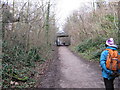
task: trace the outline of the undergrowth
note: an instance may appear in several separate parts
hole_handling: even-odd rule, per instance
[[[99,37],[95,37],[97,38],[91,39],[85,40],[85,41],[81,43],[77,46],[76,46],[75,50],[79,53],[85,58],[89,60],[92,60],[99,61],[100,56],[101,52],[105,49],[105,38]]]
[[[31,87],[35,84],[35,79],[34,81],[33,77],[37,72],[36,70],[35,72],[36,63],[40,63],[45,62],[45,60],[42,56],[42,53],[39,51],[41,51],[41,47],[33,47],[26,51],[26,50],[22,44],[10,46],[8,42],[4,42],[3,45],[3,50],[2,59],[3,57],[2,64],[2,70],[0,72],[2,75],[2,84],[3,88],[16,87],[20,88]],[[13,82],[15,84],[14,82],[19,82],[19,86],[18,84],[14,85],[13,86]]]
[[[102,24],[101,22],[97,22],[101,25],[97,27],[100,29],[98,30],[104,31],[105,29],[106,33],[104,36],[104,34],[102,35],[98,35],[97,37],[91,38],[87,38],[87,40],[85,40],[81,43],[75,47],[75,51],[77,51],[79,53],[85,58],[89,60],[99,61],[100,56],[101,52],[105,49],[105,41],[109,38],[107,37],[111,37],[115,39],[116,42],[117,40],[116,45],[118,41],[118,32],[117,28],[118,22],[118,18],[111,14],[108,14],[106,15],[101,18],[103,20]]]

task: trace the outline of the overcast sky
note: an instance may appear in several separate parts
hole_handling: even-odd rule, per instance
[[[59,25],[60,26],[64,25],[65,21],[66,18],[71,14],[72,14],[73,11],[78,9],[84,4],[82,3],[91,2],[94,0],[57,0],[56,14],[57,19],[58,21],[57,22]],[[61,28],[62,28],[62,27],[61,26]]]

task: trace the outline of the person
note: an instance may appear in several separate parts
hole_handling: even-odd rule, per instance
[[[114,74],[113,71],[106,68],[106,64],[107,56],[109,52],[108,50],[104,50],[101,54],[100,59],[100,65],[102,69],[102,77],[103,77],[106,90],[114,90],[114,83],[113,85],[114,79],[117,77],[112,74]],[[108,38],[110,39],[106,40],[106,45],[105,43],[106,49],[108,49],[117,50],[118,48],[118,47],[114,42],[113,38]],[[118,70],[118,73],[120,73],[120,70]]]

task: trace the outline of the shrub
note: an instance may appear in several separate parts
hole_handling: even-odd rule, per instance
[[[88,50],[93,47],[97,47],[95,48],[97,49],[101,48],[99,46],[105,42],[105,39],[104,39],[100,37],[96,37],[98,38],[86,40],[82,43],[77,46],[76,49],[77,51],[83,53],[87,50]]]
[[[80,53],[84,53],[85,58],[87,55],[87,59],[98,59],[100,56],[101,52],[105,49],[105,44],[104,46],[105,40],[105,39],[101,37],[97,37],[93,39],[86,40],[82,43],[76,47],[76,50]]]
[[[11,81],[9,80],[16,80],[20,81],[18,80],[23,81],[28,80],[31,74],[34,73],[36,72],[31,68],[33,68],[35,67],[35,62],[39,61],[43,61],[41,59],[41,57],[39,52],[41,48],[38,48],[34,47],[27,51],[25,50],[26,49],[21,46],[23,45],[15,45],[11,46],[6,42],[4,42],[3,45],[3,53],[2,68],[3,66],[2,71],[3,84],[6,88],[8,85],[8,87],[10,86],[9,82]]]
[[[109,14],[105,16],[105,18],[107,21],[114,22],[114,16]]]

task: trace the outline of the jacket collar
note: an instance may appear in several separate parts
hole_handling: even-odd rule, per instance
[[[107,49],[117,50],[117,48],[108,46]]]

